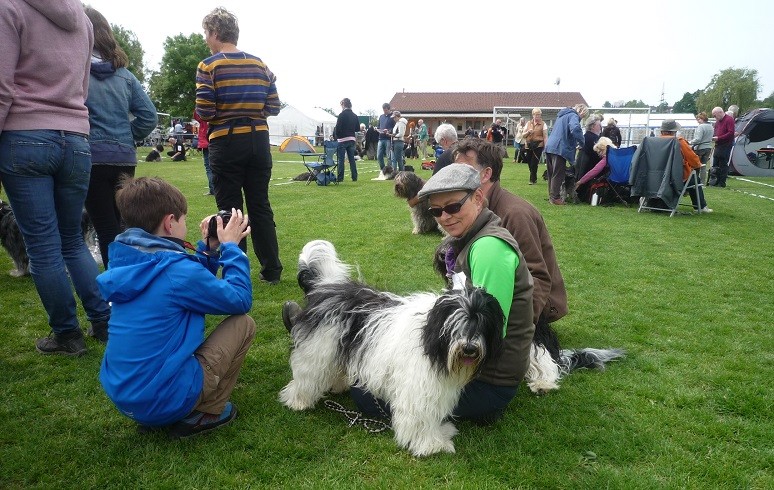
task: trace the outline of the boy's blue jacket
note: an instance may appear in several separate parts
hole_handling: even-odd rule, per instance
[[[200,253],[190,254],[180,245],[172,240],[156,236],[137,228],[131,228],[119,235],[109,247],[110,268],[96,279],[104,299],[112,303],[108,342],[100,371],[100,380],[108,396],[122,413],[144,425],[166,425],[182,419],[193,410],[203,386],[203,371],[194,353],[204,340],[204,314],[222,315],[245,314],[250,310],[253,301],[248,257],[233,243],[222,244],[220,258],[208,258]],[[222,280],[215,276],[219,265],[223,267]]]

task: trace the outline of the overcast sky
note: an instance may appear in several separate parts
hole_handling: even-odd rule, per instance
[[[448,0],[398,2],[361,0],[209,1],[90,0],[90,4],[111,22],[134,32],[144,48],[146,66],[156,70],[163,55],[163,40],[178,34],[202,33],[201,19],[216,6],[223,6],[238,16],[240,28],[239,48],[261,58],[277,76],[278,93],[284,102],[301,107],[330,107],[338,111],[341,98],[350,97],[355,111],[377,110],[397,92],[428,92],[553,91],[558,90],[580,92],[592,107],[600,107],[603,103],[639,99],[656,106],[663,95],[668,104],[674,104],[685,93],[703,89],[720,70],[732,67],[757,69],[761,88],[758,99],[774,92],[774,2],[767,0],[578,1],[546,0],[540,2]]]

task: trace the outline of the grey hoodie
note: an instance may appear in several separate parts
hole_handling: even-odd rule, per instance
[[[79,0],[3,0],[0,4],[0,43],[4,52],[0,59],[0,131],[49,129],[70,131],[89,135],[88,111],[84,103],[88,90],[90,60],[93,41],[93,30]]]

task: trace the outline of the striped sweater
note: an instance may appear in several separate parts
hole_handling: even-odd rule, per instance
[[[197,68],[196,83],[196,113],[210,124],[210,140],[227,135],[233,122],[233,133],[238,134],[251,132],[250,119],[256,130],[268,131],[266,117],[279,114],[280,104],[275,84],[276,77],[258,57],[242,52],[218,53],[200,62]]]

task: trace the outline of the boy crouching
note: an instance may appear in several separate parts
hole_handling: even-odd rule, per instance
[[[200,223],[203,240],[196,250],[185,241],[187,201],[179,190],[161,179],[142,177],[125,181],[116,198],[117,206],[127,228],[109,247],[110,268],[97,278],[103,298],[112,303],[113,312],[108,327],[108,341],[100,372],[100,380],[108,396],[122,413],[137,422],[142,430],[163,428],[174,438],[186,437],[211,430],[230,422],[236,417],[237,409],[229,400],[245,356],[255,335],[255,322],[246,314],[252,307],[252,289],[248,257],[236,245],[250,232],[247,217],[237,210],[232,210],[232,217],[225,226],[221,217],[217,216],[217,236],[208,236],[209,216]],[[230,315],[205,339],[205,314]],[[216,272],[222,266],[222,279],[217,279]]]

